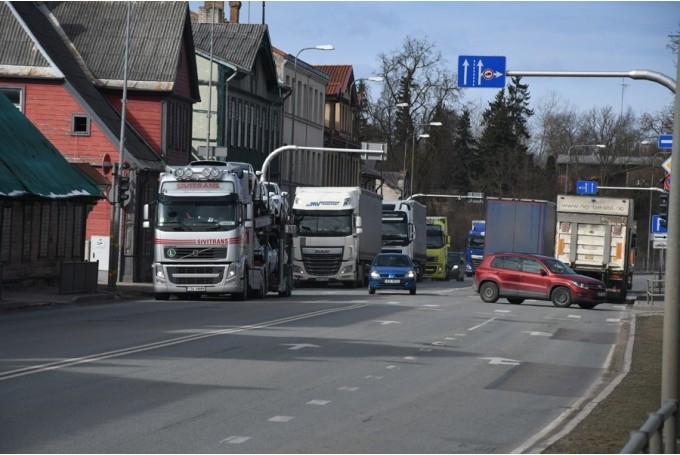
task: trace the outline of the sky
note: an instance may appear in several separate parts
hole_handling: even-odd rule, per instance
[[[240,13],[240,23],[263,23],[268,25],[272,45],[295,56],[302,49],[330,43],[336,48],[331,51],[305,50],[300,53],[299,59],[313,65],[351,64],[357,79],[379,74],[380,54],[391,55],[401,50],[407,37],[428,40],[441,52],[450,70],[458,74],[458,57],[462,55],[506,57],[506,71],[551,71],[628,72],[632,70],[651,70],[676,80],[676,55],[668,48],[669,36],[680,32],[680,1],[650,2],[581,1],[577,2],[406,1],[275,1],[243,1]],[[618,77],[524,77],[522,82],[528,83],[532,107],[556,95],[563,104],[581,112],[609,106],[617,113],[630,107],[636,115],[658,112],[674,102],[673,92],[656,82]],[[498,88],[463,88],[462,102],[485,107],[495,97]],[[196,12],[203,2],[190,2],[191,9]],[[371,92],[380,93],[379,83],[371,83]]]

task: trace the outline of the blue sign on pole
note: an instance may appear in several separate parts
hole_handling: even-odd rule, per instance
[[[652,218],[651,229],[651,233],[667,233],[667,226],[666,219],[658,215],[653,215]]]
[[[462,88],[478,87],[483,88],[505,88],[506,57],[496,56],[459,56],[458,65],[458,86]]]
[[[597,181],[586,181],[578,180],[576,186],[576,193],[579,194],[593,195],[597,194]]]
[[[658,138],[658,147],[660,148],[667,149],[671,149],[672,147],[673,136],[671,135],[660,135]]]

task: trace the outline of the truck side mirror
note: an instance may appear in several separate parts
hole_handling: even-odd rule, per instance
[[[355,232],[354,236],[359,235],[363,232],[362,225],[362,220],[361,216],[356,216],[355,219]]]

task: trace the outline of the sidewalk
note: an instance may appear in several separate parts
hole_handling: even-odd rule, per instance
[[[116,284],[115,290],[108,289],[108,285],[100,283],[97,289],[89,292],[60,294],[58,285],[25,286],[16,286],[0,289],[0,310],[10,310],[41,306],[62,306],[89,303],[95,303],[136,298],[148,298],[153,296],[153,288],[151,283],[126,283],[122,282]]]

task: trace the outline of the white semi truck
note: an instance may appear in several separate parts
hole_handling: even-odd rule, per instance
[[[393,252],[406,254],[410,257],[416,268],[418,282],[423,280],[427,259],[427,225],[426,206],[414,200],[389,200],[382,203],[382,252]]]
[[[286,223],[287,216],[273,216],[253,196],[261,194],[256,175],[239,164],[214,161],[196,161],[185,167],[169,167],[160,175],[158,201],[144,206],[144,227],[153,228],[154,238],[153,285],[156,299],[167,300],[171,296],[182,298],[198,298],[204,295],[213,296],[227,294],[238,300],[244,300],[251,296],[264,297],[268,291],[278,292],[279,296],[290,296],[292,288],[292,275],[287,261],[290,253],[292,226]]]
[[[609,298],[619,302],[625,301],[628,289],[631,287],[635,261],[637,235],[633,199],[587,196],[560,195],[557,199],[555,257],[568,265],[578,273],[600,279],[606,284]]]
[[[367,274],[373,259],[381,250],[382,240],[382,195],[357,187],[297,187],[292,212],[297,234],[293,242],[293,276],[296,283],[318,283],[339,282],[348,287],[367,286]]]

